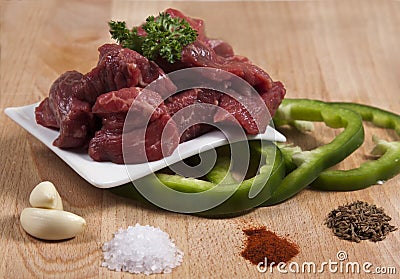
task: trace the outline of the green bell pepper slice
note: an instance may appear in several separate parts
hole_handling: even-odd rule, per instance
[[[400,173],[400,141],[387,141],[378,139],[374,136],[373,141],[377,144],[371,154],[377,155],[381,155],[378,159],[371,161],[367,161],[361,164],[360,167],[348,170],[329,170],[323,171],[315,181],[311,185],[312,188],[321,190],[336,191],[349,191],[362,189],[389,179]],[[341,103],[331,103],[330,105],[336,108],[344,108],[349,109],[360,114],[363,120],[369,122],[379,127],[395,130],[398,135],[400,135],[400,115],[395,114],[378,108],[366,105],[351,103]]]
[[[177,191],[188,193],[195,193],[204,192],[205,195],[221,195],[222,197],[236,189],[231,196],[222,203],[212,208],[202,212],[197,212],[194,214],[205,216],[212,216],[235,215],[249,210],[258,206],[270,198],[273,193],[282,180],[285,174],[285,165],[282,155],[277,147],[273,143],[262,144],[258,141],[249,141],[250,153],[250,168],[254,168],[258,163],[260,158],[269,158],[273,155],[273,162],[267,159],[259,166],[255,176],[245,179],[238,185],[232,174],[227,171],[227,167],[230,163],[226,146],[217,148],[217,161],[210,172],[206,176],[206,180],[184,177],[179,175],[160,172],[156,173],[157,179],[165,186]],[[118,195],[139,200],[147,204],[151,204],[148,200],[144,198],[132,184],[126,184],[109,190]],[[254,197],[250,194],[252,186],[261,189]],[[214,191],[207,193],[206,191],[212,188]]]
[[[304,99],[284,99],[277,112],[274,118],[275,126],[290,124],[294,121],[311,121],[324,122],[328,127],[337,128],[344,128],[344,130],[329,143],[319,147],[310,151],[304,151],[294,152],[291,164],[295,164],[296,168],[287,175],[269,200],[263,203],[262,206],[268,206],[280,203],[290,198],[309,185],[319,176],[322,171],[340,162],[358,148],[364,142],[364,132],[362,120],[359,114],[347,109],[339,107],[335,107],[320,101]]]

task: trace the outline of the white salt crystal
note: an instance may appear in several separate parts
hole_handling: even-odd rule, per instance
[[[144,226],[137,224],[134,226],[129,226],[126,230],[120,229],[114,234],[114,238],[110,241],[105,243],[102,248],[104,255],[104,261],[101,266],[117,271],[127,271],[131,273],[143,273],[148,275],[155,273],[170,273],[172,269],[180,265],[183,259],[183,252],[177,248],[173,241],[168,234],[159,229],[148,225]]]

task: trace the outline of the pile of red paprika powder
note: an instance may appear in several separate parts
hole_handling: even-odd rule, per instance
[[[267,230],[265,226],[260,227],[242,229],[247,238],[245,242],[245,246],[240,255],[257,266],[272,267],[281,263],[285,263],[289,261],[299,253],[299,248],[296,244],[289,241],[285,238],[279,236],[271,231]]]

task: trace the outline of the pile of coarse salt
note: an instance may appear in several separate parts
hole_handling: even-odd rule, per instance
[[[115,271],[126,271],[132,273],[143,273],[147,275],[155,273],[170,273],[172,269],[180,265],[183,259],[183,252],[177,248],[173,241],[168,234],[160,229],[148,225],[144,226],[137,224],[134,226],[129,226],[126,230],[120,229],[114,234],[114,238],[103,245],[104,261],[101,265]]]

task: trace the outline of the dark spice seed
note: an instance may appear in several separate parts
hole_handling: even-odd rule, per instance
[[[385,239],[387,234],[398,229],[388,223],[392,218],[385,214],[383,208],[379,208],[375,205],[371,205],[366,202],[361,201],[357,201],[352,203],[340,206],[329,213],[325,221],[328,228],[332,229],[333,233],[339,238],[351,241],[358,242],[362,240],[369,240],[375,242]]]

